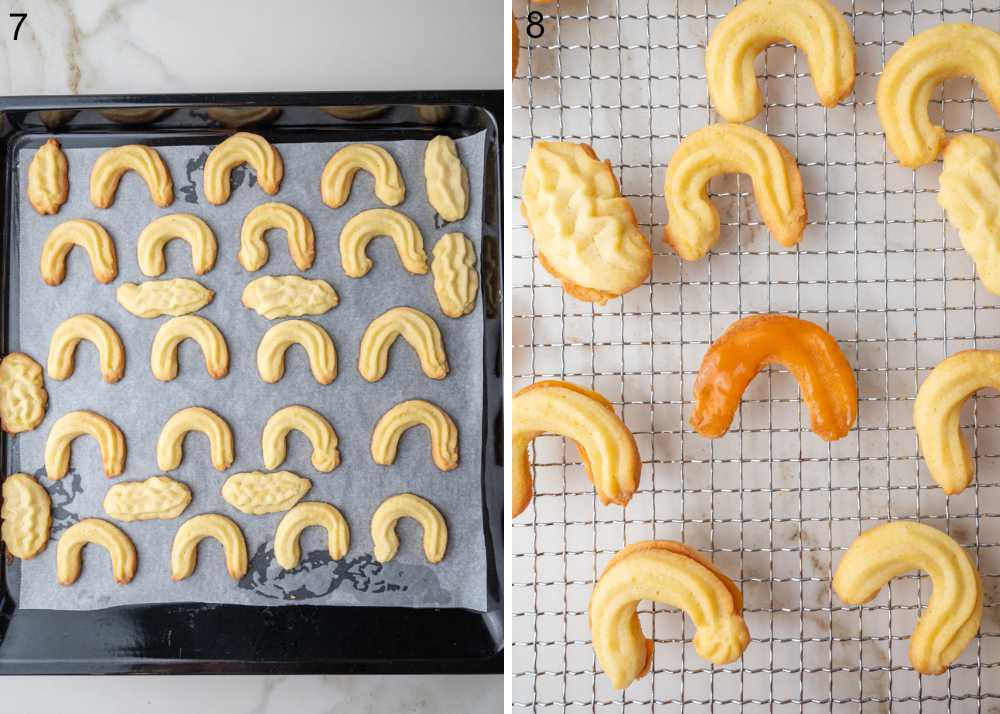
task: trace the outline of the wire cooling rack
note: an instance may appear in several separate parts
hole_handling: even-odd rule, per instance
[[[555,437],[539,438],[534,449],[537,498],[513,525],[513,700],[516,707],[540,711],[1000,711],[1000,482],[995,473],[1000,450],[1000,399],[980,394],[962,413],[979,471],[972,487],[946,499],[919,460],[911,407],[919,383],[943,357],[965,348],[1000,348],[1000,299],[985,291],[936,201],[940,163],[913,172],[898,166],[886,147],[873,100],[883,62],[912,34],[938,23],[969,21],[1000,30],[1000,2],[833,0],[847,16],[857,43],[858,73],[854,94],[828,112],[818,103],[804,56],[788,45],[772,47],[757,61],[767,109],[753,122],[796,154],[807,193],[809,225],[797,249],[781,249],[761,223],[746,177],[726,177],[711,184],[723,221],[721,239],[708,260],[683,264],[661,240],[666,217],[662,189],[667,162],[682,137],[716,119],[707,97],[703,63],[706,38],[734,0],[561,0],[553,6],[515,3],[521,39],[521,65],[514,83],[513,138],[515,205],[527,154],[534,139],[590,142],[612,165],[656,253],[650,282],[602,308],[574,300],[540,265],[524,221],[513,229],[513,364],[515,389],[541,378],[565,379],[597,390],[613,401],[637,439],[644,462],[640,487],[627,508],[599,504],[573,445]],[[652,673],[623,692],[612,689],[594,661],[586,610],[595,578],[622,545],[650,538],[680,539],[712,558],[742,588],[751,643],[739,662],[714,668],[693,652],[693,626],[677,610],[643,603],[641,620],[656,643]],[[846,438],[828,445],[813,434],[792,375],[773,367],[751,383],[730,433],[716,441],[702,438],[688,427],[693,379],[709,343],[738,317],[765,311],[798,315],[830,330],[857,371],[860,399],[858,423]],[[848,608],[831,591],[831,569],[857,534],[889,519],[916,518],[945,530],[969,549],[984,578],[985,606],[981,632],[946,675],[921,678],[910,666],[907,650],[914,623],[932,588],[917,574],[896,579],[869,606]],[[1000,121],[971,81],[947,82],[930,111],[949,131],[998,132]],[[543,37],[526,38],[527,12],[543,12]]]

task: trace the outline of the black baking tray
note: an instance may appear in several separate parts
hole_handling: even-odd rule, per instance
[[[284,93],[33,97],[0,97],[0,189],[3,195],[2,250],[8,255],[13,205],[15,149],[56,136],[80,145],[116,142],[191,143],[194,138],[215,142],[232,131],[206,111],[212,108],[272,107],[276,110],[248,129],[275,141],[426,139],[441,132],[457,137],[485,130],[488,135],[481,263],[484,334],[483,357],[483,518],[488,564],[488,611],[320,606],[261,607],[196,603],[134,606],[75,612],[18,609],[17,584],[5,557],[0,565],[0,674],[227,673],[447,673],[502,672],[503,624],[502,303],[502,91],[423,91],[382,93]],[[8,352],[8,302],[10,267],[5,259],[0,264],[0,350]],[[320,108],[361,106],[386,108],[381,114],[361,119],[338,119]],[[113,110],[165,109],[156,116],[123,116]],[[2,473],[8,473],[10,438],[3,434]]]

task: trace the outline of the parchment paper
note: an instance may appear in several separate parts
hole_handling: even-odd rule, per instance
[[[212,207],[203,197],[202,168],[210,146],[157,147],[172,172],[176,196],[173,206],[161,210],[151,202],[145,183],[134,173],[125,174],[111,209],[96,209],[89,200],[89,171],[103,149],[67,148],[71,184],[69,200],[57,216],[38,216],[26,199],[27,168],[34,150],[18,152],[19,203],[12,243],[14,272],[19,275],[11,310],[13,346],[45,365],[51,333],[63,320],[77,313],[95,312],[118,330],[126,349],[126,371],[123,380],[109,386],[100,379],[96,347],[84,341],[76,351],[76,372],[64,383],[46,378],[50,407],[40,428],[16,437],[12,470],[36,474],[53,499],[53,537],[44,553],[21,564],[19,607],[80,610],[136,603],[179,602],[446,607],[486,609],[486,562],[480,480],[482,428],[482,297],[473,313],[455,321],[443,315],[434,294],[432,275],[414,276],[404,270],[390,238],[377,238],[367,250],[376,265],[364,279],[347,278],[340,265],[339,234],[347,220],[362,210],[380,206],[369,174],[358,172],[349,201],[337,210],[322,205],[318,183],[325,162],[343,143],[278,144],[286,169],[280,193],[272,198],[260,191],[252,171],[242,166],[233,172],[233,194],[227,205]],[[154,448],[162,426],[177,410],[196,404],[220,413],[234,431],[236,461],[225,474],[211,467],[207,438],[198,432],[187,435],[182,466],[168,475],[190,485],[194,500],[178,520],[117,523],[135,542],[140,562],[135,579],[124,587],[112,581],[109,556],[98,546],[85,547],[83,574],[73,586],[61,587],[55,579],[56,542],[64,529],[85,516],[107,518],[101,503],[111,484],[158,474]],[[150,344],[166,318],[140,319],[117,304],[114,290],[124,282],[149,280],[137,269],[136,244],[139,233],[154,218],[172,212],[192,212],[206,220],[216,234],[220,252],[214,270],[195,277],[187,244],[177,239],[168,244],[166,278],[191,277],[217,293],[213,302],[197,313],[213,321],[225,335],[230,352],[230,373],[222,381],[209,378],[200,349],[191,339],[181,344],[179,378],[163,384],[154,378],[149,367]],[[302,433],[290,433],[287,460],[280,466],[313,480],[305,499],[328,501],[340,509],[350,524],[351,546],[346,558],[334,563],[327,556],[325,531],[310,527],[301,538],[303,558],[299,568],[285,573],[274,560],[272,539],[281,513],[250,517],[224,502],[219,491],[228,474],[263,469],[260,438],[263,424],[277,409],[290,404],[310,405],[328,418],[339,435],[342,464],[330,474],[315,473],[310,463],[311,445]],[[331,282],[341,299],[338,308],[313,319],[329,331],[338,353],[338,377],[325,387],[313,381],[304,350],[296,345],[287,352],[285,378],[270,386],[257,376],[257,342],[272,323],[240,304],[242,289],[251,279],[265,275],[298,274]],[[414,306],[432,315],[442,330],[451,372],[440,382],[424,377],[414,351],[400,338],[391,350],[389,372],[379,383],[366,383],[356,369],[362,332],[372,319],[397,304]],[[380,142],[393,154],[405,178],[406,199],[397,209],[414,219],[422,231],[429,260],[434,243],[444,232],[463,231],[480,251],[485,135],[480,133],[457,142],[472,185],[469,210],[463,221],[441,226],[425,195],[422,141]],[[369,452],[371,431],[378,418],[395,403],[412,398],[425,398],[445,408],[460,428],[460,465],[444,474],[432,464],[427,431],[419,426],[403,436],[395,466],[374,465]],[[247,273],[236,260],[243,217],[256,205],[271,200],[286,202],[306,213],[316,231],[317,257],[312,269],[300,274],[292,263],[283,231],[269,231],[270,261],[259,272]],[[114,421],[125,433],[128,451],[125,473],[114,480],[104,477],[96,441],[84,436],[73,444],[70,474],[58,483],[44,477],[45,436],[57,418],[75,409],[93,409]],[[373,559],[369,525],[373,511],[387,496],[409,491],[426,497],[440,509],[448,523],[449,539],[445,560],[431,567],[423,558],[420,525],[407,518],[397,526],[402,545],[395,559],[383,566]],[[107,287],[95,282],[85,250],[71,251],[65,283],[55,288],[43,284],[38,265],[43,241],[55,224],[73,218],[94,219],[107,229],[116,243],[120,275]],[[221,545],[203,540],[195,575],[176,583],[170,580],[169,556],[174,532],[185,519],[206,512],[222,512],[237,521],[247,538],[251,569],[238,585],[227,575]]]

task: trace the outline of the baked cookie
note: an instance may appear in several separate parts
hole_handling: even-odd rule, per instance
[[[42,215],[56,214],[67,200],[69,187],[67,159],[56,139],[51,138],[37,150],[28,168],[28,181],[27,192],[30,203],[37,212]]]
[[[210,107],[205,110],[207,115],[224,126],[231,129],[239,129],[254,126],[258,126],[272,123],[281,115],[282,109],[278,107]]]
[[[469,200],[469,181],[467,171],[459,156],[456,144],[449,136],[439,135],[427,143],[424,156],[424,171],[428,201],[442,219],[446,222],[458,221],[464,218],[468,210]]]
[[[422,370],[427,377],[440,380],[447,376],[449,369],[442,336],[436,322],[424,312],[412,307],[396,307],[385,312],[370,323],[362,338],[358,364],[359,371],[368,382],[380,381],[387,371],[389,350],[399,335],[415,350],[420,361]]]
[[[306,315],[320,315],[337,306],[339,299],[337,294],[329,283],[321,279],[308,279],[293,275],[284,276],[265,276],[251,281],[245,288],[242,294],[242,304],[249,309],[253,309],[260,315],[270,320],[282,317],[296,317]]]
[[[366,256],[366,247],[371,240],[379,236],[387,236],[392,239],[405,269],[412,274],[426,274],[428,268],[422,233],[414,221],[400,212],[392,209],[371,209],[362,212],[351,218],[343,228],[340,235],[340,248],[342,265],[345,273],[350,277],[359,278],[367,274],[374,263]]]
[[[303,497],[311,488],[311,481],[289,471],[267,472],[256,471],[234,474],[227,479],[222,488],[222,497],[231,505],[244,513],[255,515],[285,511],[289,509]]]
[[[164,208],[172,204],[174,197],[172,178],[168,168],[156,150],[146,145],[133,144],[108,149],[96,161],[91,171],[90,184],[90,197],[94,206],[105,209],[112,205],[121,179],[125,172],[134,171],[145,181],[151,198],[157,206]]]
[[[286,459],[286,437],[290,431],[297,430],[304,434],[309,440],[313,448],[312,457],[312,465],[319,472],[329,472],[335,469],[340,463],[337,434],[327,419],[315,410],[301,405],[291,405],[283,408],[274,413],[265,424],[262,434],[263,461],[266,468],[273,470],[279,467]]]
[[[355,143],[346,146],[334,153],[325,166],[321,176],[321,192],[323,203],[332,208],[338,208],[346,202],[350,194],[354,177],[358,170],[364,170],[373,176],[375,194],[385,205],[394,206],[402,202],[405,196],[405,185],[393,156],[385,149],[375,144]]]
[[[332,339],[322,326],[306,320],[287,320],[272,326],[261,339],[257,352],[257,365],[260,378],[267,383],[275,383],[283,377],[286,350],[294,344],[301,345],[308,355],[312,374],[319,384],[329,384],[337,377],[337,355]]]
[[[458,440],[458,429],[451,417],[441,408],[425,400],[408,400],[395,405],[382,416],[374,427],[371,443],[371,454],[376,464],[390,465],[395,462],[399,441],[405,431],[422,424],[429,432],[432,457],[437,468],[442,471],[448,471],[457,467],[459,459]]]
[[[156,318],[164,315],[173,316],[180,316],[196,312],[211,302],[215,293],[193,280],[181,278],[166,280],[137,283],[125,283],[117,288],[116,297],[119,304],[133,315],[143,318]]]
[[[447,233],[438,240],[433,249],[432,271],[434,279],[434,290],[443,313],[451,318],[459,318],[471,312],[475,308],[479,285],[479,278],[476,266],[476,253],[471,241],[463,233]]]
[[[68,379],[75,371],[75,354],[77,346],[82,340],[90,341],[97,348],[100,359],[100,369],[104,382],[115,383],[122,378],[125,367],[125,353],[123,344],[118,334],[112,326],[98,316],[90,314],[80,314],[63,321],[56,329],[51,337],[47,368],[49,377],[60,381]]]
[[[45,466],[47,475],[50,480],[60,480],[68,473],[72,442],[77,438],[85,435],[93,437],[97,442],[101,452],[103,467],[106,476],[110,478],[119,475],[123,472],[126,459],[126,445],[123,433],[112,421],[95,412],[89,411],[73,411],[65,414],[56,421],[49,432],[45,448]]]
[[[764,365],[775,363],[785,366],[798,382],[803,401],[809,408],[812,431],[824,441],[835,441],[847,435],[857,416],[858,397],[856,379],[852,368],[833,337],[814,323],[786,315],[762,314],[745,317],[731,324],[706,352],[694,383],[693,394],[695,405],[690,418],[691,426],[705,438],[718,438],[727,432],[747,386]]]
[[[222,334],[214,324],[205,318],[195,315],[186,315],[173,318],[163,323],[158,330],[152,345],[150,360],[151,368],[155,377],[161,381],[170,381],[176,378],[178,370],[177,350],[181,342],[190,338],[198,343],[203,353],[208,373],[215,379],[221,379],[229,373],[229,356],[227,344]]]
[[[141,125],[155,122],[175,112],[175,108],[149,107],[140,108],[115,108],[99,110],[99,114],[107,119],[116,123],[128,125]]]
[[[678,608],[690,616],[695,626],[694,647],[700,656],[716,665],[728,664],[739,658],[751,640],[742,614],[743,604],[741,591],[717,566],[694,550],[679,542],[655,540],[636,543],[626,547],[613,557],[595,585],[588,608],[589,622],[595,655],[614,689],[623,689],[649,672],[652,662],[654,643],[644,636],[636,610],[640,601],[649,600]]]
[[[193,574],[196,567],[198,546],[203,539],[212,538],[218,541],[224,548],[227,570],[230,576],[237,581],[241,580],[246,573],[248,565],[247,548],[244,536],[238,525],[228,517],[218,514],[202,514],[186,520],[178,529],[174,537],[171,550],[171,576],[174,581],[182,580]]]
[[[924,570],[930,576],[933,586],[931,597],[910,638],[910,659],[914,669],[922,674],[942,674],[976,635],[982,618],[983,594],[981,579],[971,558],[965,550],[948,535],[932,527],[913,521],[895,521],[877,526],[861,534],[853,541],[837,567],[833,577],[833,589],[841,600],[851,605],[864,604],[875,598],[883,587],[893,578],[913,570]]]
[[[938,85],[953,77],[974,77],[996,111],[1000,111],[1000,75],[996,70],[1000,63],[1000,33],[983,26],[966,23],[946,23],[936,25],[913,36],[894,52],[886,63],[878,82],[876,94],[876,106],[889,148],[903,167],[916,168],[934,161],[947,143],[944,127],[932,124],[928,110],[928,103]]]
[[[388,109],[387,105],[359,105],[355,106],[321,107],[321,110],[332,117],[348,121],[356,121],[373,119],[385,114]]]
[[[446,523],[440,511],[431,503],[425,499],[410,493],[404,493],[389,497],[377,508],[371,519],[371,535],[374,546],[374,557],[381,563],[389,562],[396,556],[399,546],[399,540],[395,530],[397,522],[404,517],[411,517],[423,527],[423,547],[425,556],[428,562],[435,564],[443,559],[447,546],[448,532]]]
[[[2,485],[2,494],[3,502],[0,511],[0,538],[6,546],[7,552],[12,556],[23,560],[32,558],[45,549],[50,535],[51,519],[51,500],[47,492],[31,475],[16,473],[7,476]]]
[[[127,522],[157,519],[170,520],[178,517],[185,510],[192,500],[191,492],[187,485],[166,476],[152,476],[143,481],[134,481],[115,484],[109,488],[103,502],[104,511],[114,519]]]
[[[289,510],[282,518],[277,527],[274,539],[274,555],[279,565],[287,571],[297,568],[301,558],[299,539],[301,533],[308,527],[319,526],[327,530],[328,544],[327,549],[331,560],[339,560],[347,554],[350,543],[349,526],[342,514],[332,505],[322,502],[300,502]]]
[[[258,184],[267,195],[274,195],[279,191],[283,176],[283,160],[277,149],[261,136],[246,132],[237,132],[212,149],[206,160],[203,175],[205,197],[212,205],[220,205],[228,202],[231,192],[230,177],[233,169],[240,164],[247,163],[255,170]]]
[[[17,352],[6,355],[0,363],[0,425],[5,432],[12,435],[35,429],[44,419],[49,395],[45,389],[42,368],[30,356]]]
[[[567,382],[549,380],[535,383],[516,391],[512,401],[512,517],[519,515],[533,498],[533,480],[528,451],[529,443],[542,434],[558,434],[573,440],[581,455],[588,474],[602,503],[627,504],[638,485],[641,472],[641,462],[634,435],[615,413],[611,403],[598,393]]]
[[[727,173],[741,173],[750,175],[759,212],[773,237],[783,246],[790,248],[801,240],[807,221],[807,210],[801,177],[795,159],[784,146],[758,130],[736,124],[712,124],[689,135],[681,142],[670,161],[664,186],[665,199],[669,214],[669,222],[664,230],[664,239],[685,261],[702,259],[719,239],[720,221],[718,212],[707,195],[710,178]]]
[[[562,283],[564,290],[577,299],[602,304],[631,290],[648,279],[652,265],[652,251],[646,238],[640,231],[631,205],[621,194],[609,162],[599,160],[590,146],[566,142],[537,142],[531,149],[523,178],[521,209],[536,244],[540,260],[545,269]]]
[[[103,284],[111,283],[117,277],[117,260],[114,242],[104,228],[95,222],[82,219],[72,219],[64,222],[55,227],[48,235],[43,245],[40,262],[41,275],[45,283],[52,286],[60,285],[65,278],[66,272],[65,260],[70,250],[77,245],[82,246],[88,253],[93,273],[97,281]]]
[[[63,585],[72,585],[79,577],[82,567],[82,549],[89,543],[100,545],[108,551],[111,561],[114,580],[120,584],[128,584],[133,578],[137,568],[137,552],[131,539],[118,527],[104,520],[93,518],[87,518],[72,525],[64,531],[57,544],[56,570],[58,582]]]
[[[313,264],[315,257],[315,241],[313,228],[309,220],[297,209],[285,203],[269,202],[258,206],[251,210],[243,221],[241,232],[241,246],[237,257],[240,264],[248,271],[257,271],[266,264],[269,258],[269,250],[264,238],[265,233],[272,229],[279,229],[286,232],[290,254],[297,268],[303,271],[308,270]]]
[[[233,436],[230,427],[224,419],[210,409],[199,407],[188,407],[177,412],[171,416],[161,431],[156,449],[158,468],[163,471],[170,471],[179,467],[183,459],[185,436],[192,431],[202,432],[209,440],[212,466],[219,471],[224,471],[230,467],[234,460]]]
[[[190,213],[177,213],[160,217],[148,224],[140,234],[137,245],[137,254],[139,266],[144,275],[151,277],[159,277],[166,269],[164,250],[167,243],[175,239],[181,239],[190,245],[194,272],[198,275],[204,274],[214,267],[217,256],[217,242],[212,229],[200,218]]]

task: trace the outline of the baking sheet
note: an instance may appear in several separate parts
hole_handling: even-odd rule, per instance
[[[412,276],[403,269],[390,239],[376,239],[367,249],[375,265],[364,279],[347,278],[340,267],[339,234],[345,222],[362,210],[379,206],[370,175],[358,172],[349,201],[336,210],[322,205],[318,181],[326,161],[345,142],[278,144],[286,166],[280,194],[270,198],[257,187],[254,172],[241,166],[233,172],[233,194],[227,205],[211,206],[202,195],[202,168],[210,146],[157,147],[172,172],[176,197],[172,206],[161,210],[151,202],[144,182],[134,173],[125,174],[112,209],[96,209],[88,199],[89,171],[103,149],[65,148],[70,166],[70,198],[57,216],[37,216],[26,199],[27,167],[34,149],[18,152],[19,203],[12,236],[11,259],[20,280],[12,286],[12,346],[45,363],[51,333],[64,319],[81,312],[94,312],[116,327],[126,347],[126,371],[122,381],[109,386],[100,380],[96,348],[85,342],[77,349],[75,374],[65,382],[46,379],[50,405],[42,426],[15,439],[11,469],[36,474],[53,499],[53,537],[44,553],[20,564],[20,608],[91,609],[138,603],[193,602],[271,605],[294,604],[486,608],[486,566],[481,489],[483,331],[481,298],[472,313],[456,321],[443,316],[434,294],[431,275]],[[71,588],[55,582],[55,546],[62,530],[83,517],[106,517],[100,504],[111,484],[158,474],[154,447],[162,427],[175,411],[196,404],[220,413],[233,429],[236,460],[225,474],[211,468],[206,437],[195,432],[187,436],[183,464],[169,475],[189,485],[194,500],[178,520],[117,523],[135,542],[140,560],[136,578],[125,587],[112,582],[108,555],[99,547],[85,548],[83,574]],[[213,302],[197,313],[213,321],[225,335],[230,353],[230,375],[219,381],[209,378],[199,347],[190,339],[181,345],[179,378],[164,384],[151,375],[148,352],[157,329],[168,318],[139,319],[117,304],[114,290],[124,282],[149,280],[138,271],[135,241],[150,220],[174,212],[193,212],[210,223],[220,248],[215,268],[204,276],[193,275],[189,246],[180,240],[167,244],[167,272],[158,279],[190,276],[217,293]],[[340,439],[341,466],[327,475],[312,470],[310,442],[299,432],[289,434],[287,459],[280,467],[309,478],[314,485],[304,499],[328,501],[340,509],[351,526],[351,547],[344,560],[331,562],[325,550],[326,532],[314,527],[302,533],[302,563],[287,573],[274,562],[272,538],[282,513],[254,516],[241,513],[224,502],[219,491],[228,474],[263,468],[259,433],[271,413],[288,404],[310,405],[329,418]],[[314,382],[302,347],[287,351],[285,378],[271,386],[259,380],[255,348],[272,322],[241,306],[243,286],[261,275],[297,274],[329,281],[340,297],[340,305],[324,315],[310,317],[329,331],[338,351],[338,378],[326,387]],[[443,381],[424,377],[414,351],[400,339],[392,349],[387,377],[371,385],[357,373],[358,346],[369,321],[397,304],[416,307],[432,315],[442,330],[451,372]],[[420,225],[429,259],[435,241],[446,232],[463,231],[480,251],[485,133],[457,141],[470,181],[470,206],[465,220],[442,226],[426,199],[423,174],[423,141],[381,141],[398,162],[408,191],[399,209]],[[426,429],[412,429],[402,438],[395,466],[374,465],[369,452],[371,431],[378,418],[395,403],[412,398],[428,399],[444,408],[459,426],[460,465],[446,474],[433,466]],[[313,222],[318,253],[312,269],[301,274],[291,261],[283,231],[269,231],[270,260],[259,272],[248,273],[236,262],[242,218],[256,205],[273,199],[296,206]],[[58,483],[44,478],[44,439],[56,418],[74,409],[93,409],[114,421],[124,432],[129,452],[123,476],[105,479],[96,442],[85,437],[74,442],[69,475]],[[426,497],[440,509],[448,524],[449,540],[445,560],[431,567],[423,557],[420,526],[409,519],[399,522],[400,552],[384,566],[373,559],[369,517],[386,497],[407,491]],[[51,228],[70,217],[97,220],[114,237],[120,274],[110,286],[93,280],[87,253],[77,248],[69,256],[66,282],[55,288],[43,284],[38,267],[41,246]],[[247,537],[250,571],[237,585],[226,574],[221,546],[207,539],[199,549],[197,572],[179,583],[170,581],[169,557],[174,531],[188,517],[211,511],[232,516]]]

